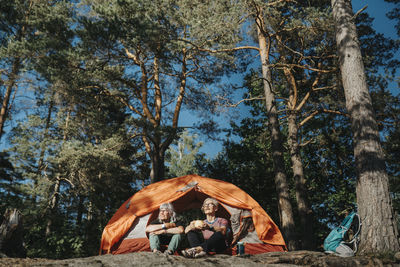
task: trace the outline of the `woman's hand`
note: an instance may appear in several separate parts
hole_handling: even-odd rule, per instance
[[[165,223],[166,228],[172,228],[176,227],[176,224],[174,223]]]
[[[166,232],[166,230],[162,229],[160,230],[158,230],[150,233],[150,235],[156,235],[165,234]]]
[[[211,231],[215,231],[215,228],[210,224],[206,223],[205,225],[205,229],[207,229]]]
[[[192,231],[196,229],[195,226],[195,221],[191,221],[189,225],[185,228],[185,233],[189,233],[187,232]]]
[[[195,229],[200,230],[202,230],[207,229],[207,225],[204,221],[200,220],[196,220],[195,222],[194,220],[194,225]]]

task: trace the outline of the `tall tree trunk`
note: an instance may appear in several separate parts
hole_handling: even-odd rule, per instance
[[[21,57],[15,57],[12,65],[12,69],[7,82],[6,83],[6,88],[7,86],[6,92],[4,96],[3,101],[0,112],[0,141],[2,136],[4,128],[5,122],[7,120],[8,110],[9,103],[11,94],[14,87],[20,71],[21,65]],[[27,24],[23,24],[21,28],[16,34],[15,39],[19,41],[25,36],[27,28]],[[31,9],[33,5],[33,1],[31,0],[29,3],[29,8],[25,12],[25,23],[28,21]]]
[[[87,219],[90,223],[93,219],[94,213],[93,207],[93,205],[92,201],[89,200],[87,206]]]
[[[299,128],[297,120],[298,110],[302,105],[297,106],[298,90],[297,84],[293,74],[289,68],[284,68],[284,73],[289,86],[289,100],[287,104],[288,114],[288,143],[291,159],[295,186],[295,190],[297,205],[301,226],[301,248],[309,250],[315,249],[315,239],[313,238],[312,219],[312,211],[309,205],[308,200],[307,188],[302,159],[301,159],[299,142],[298,138]]]
[[[355,25],[353,19],[351,0],[331,0],[336,27],[336,39],[342,79],[346,101],[346,107],[350,115],[353,135],[354,154],[358,178],[356,188],[358,209],[362,224],[360,250],[360,254],[375,253],[400,250],[396,221],[389,193],[389,186],[387,173],[377,125],[367,83]]]
[[[84,209],[83,200],[84,202],[84,197],[79,195],[78,198],[79,199],[78,202],[78,207],[77,216],[76,218],[77,224],[79,227],[77,227],[78,233],[80,228],[81,229],[82,217],[83,217]]]
[[[0,141],[1,139],[6,119],[7,119],[9,103],[13,88],[16,82],[18,75],[20,67],[20,59],[16,58],[13,63],[11,73],[10,73],[8,81],[6,83],[6,91],[3,100],[0,112]]]
[[[151,181],[151,183],[157,182],[162,180],[164,179],[165,171],[165,162],[164,157],[165,159],[164,153],[166,152],[162,152],[158,150],[154,151],[153,150],[151,157],[152,163],[152,167],[150,175]]]
[[[187,72],[187,67],[186,63],[187,59],[187,52],[185,48],[183,48],[182,53],[183,56],[182,61],[180,81],[179,92],[172,119],[172,126],[169,132],[164,132],[167,136],[163,142],[160,135],[153,136],[151,140],[146,134],[143,138],[145,145],[147,154],[150,156],[152,162],[152,166],[150,174],[151,183],[157,182],[165,179],[165,152],[176,137],[180,113],[186,88]],[[162,100],[161,95],[161,90],[159,84],[158,60],[155,60],[154,67],[155,65],[155,81],[156,95],[155,99],[156,113],[153,125],[155,128],[160,126],[161,114],[162,110],[161,109]]]
[[[43,140],[40,146],[40,154],[38,164],[38,175],[44,168],[44,158],[46,150],[46,141],[48,137],[48,133],[49,131],[52,113],[52,112],[54,105],[53,99],[54,93],[53,93],[48,107],[48,111],[46,121],[45,127],[43,135]],[[35,186],[37,182],[35,179]]]
[[[61,178],[57,177],[56,184],[55,182],[53,193],[51,200],[50,207],[50,215],[47,221],[45,235],[47,238],[51,233],[51,227],[53,223],[53,216],[55,216],[55,211],[57,207],[59,198],[60,184],[60,179]]]
[[[267,46],[266,32],[264,32],[265,26],[262,10],[258,8],[256,19],[255,17],[257,28],[260,53],[260,57],[262,65],[262,72],[266,106],[268,114],[270,134],[271,134],[271,145],[275,177],[275,183],[278,195],[278,204],[281,223],[281,228],[289,250],[296,250],[294,219],[293,218],[292,206],[290,202],[289,189],[287,181],[287,177],[285,172],[284,159],[283,155],[284,149],[280,130],[274,93],[272,92],[271,83],[271,72],[269,66],[269,42]]]
[[[22,214],[16,209],[10,210],[12,209],[6,209],[3,217],[4,217],[3,221],[0,221],[0,258],[3,251],[8,257],[19,257],[21,258],[26,257],[26,251],[24,247],[23,240],[23,221]]]
[[[40,153],[38,163],[37,171],[37,175],[39,176],[45,168],[44,160],[45,154],[47,148],[46,143],[46,141],[48,137],[48,133],[50,126],[52,111],[54,104],[52,98],[49,104],[48,110],[45,127],[43,135],[43,141],[41,142],[40,149]],[[34,190],[32,196],[32,200],[36,203],[37,194],[36,196],[38,182],[37,177],[34,181]]]
[[[50,201],[50,214],[47,221],[45,235],[46,237],[50,235],[51,233],[51,227],[53,223],[53,216],[55,216],[56,209],[58,205],[61,182],[61,178],[60,175],[57,175],[56,180],[54,184],[54,187],[53,194]],[[70,109],[67,113],[67,117],[66,119],[63,137],[63,141],[64,143],[67,139],[68,134],[69,120],[71,111]],[[59,167],[60,171],[62,168],[60,165]]]
[[[309,250],[315,249],[313,234],[312,223],[312,211],[309,206],[308,201],[306,184],[306,180],[304,174],[303,164],[301,159],[299,146],[298,139],[298,128],[296,120],[296,114],[294,111],[289,115],[288,122],[288,133],[289,135],[288,142],[290,153],[294,178],[298,213],[300,218],[301,228],[301,248]]]
[[[165,151],[161,149],[160,150],[161,144],[160,145],[161,141],[160,138],[154,137],[153,137],[150,142],[149,137],[146,136],[147,134],[143,137],[144,145],[145,143],[146,152],[150,157],[151,161],[150,182],[153,183],[160,181],[164,179],[165,170],[164,161],[164,157]]]

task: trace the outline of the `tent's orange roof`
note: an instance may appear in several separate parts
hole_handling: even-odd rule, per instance
[[[204,177],[196,175],[188,175],[180,177],[161,181],[147,186],[135,194],[121,206],[107,224],[102,235],[100,251],[110,251],[111,247],[120,240],[129,229],[136,218],[157,210],[162,203],[172,202],[193,190],[197,190],[216,199],[221,202],[237,208],[246,209],[251,211],[254,224],[260,240],[269,244],[286,246],[280,230],[268,215],[255,200],[242,190],[233,184],[223,181]],[[197,183],[196,187],[185,191],[181,189],[192,183]]]

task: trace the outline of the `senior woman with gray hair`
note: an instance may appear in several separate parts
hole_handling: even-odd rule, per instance
[[[219,202],[213,198],[205,199],[201,208],[206,217],[205,221],[192,221],[185,229],[189,243],[191,248],[181,251],[182,255],[189,258],[197,258],[206,256],[208,252],[212,252],[221,253],[225,251],[227,247],[227,241],[226,234],[228,230],[228,221],[224,218],[215,217],[219,206]]]
[[[161,245],[167,245],[168,243],[168,248],[164,252],[165,255],[171,255],[175,252],[179,245],[182,239],[182,234],[184,230],[183,226],[177,221],[175,212],[172,203],[164,203],[160,205],[158,218],[150,223],[146,228],[146,233],[149,233],[150,248],[152,252],[161,253]]]

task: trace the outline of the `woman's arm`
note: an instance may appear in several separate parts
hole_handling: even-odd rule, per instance
[[[185,231],[185,234],[189,232],[190,231],[196,230],[197,228],[195,226],[195,221],[191,221],[189,225],[186,227],[184,233]]]
[[[226,226],[219,226],[221,227],[216,226],[212,227],[214,226],[207,224],[209,230],[216,232],[220,232],[225,236],[227,230]]]
[[[146,228],[146,233],[149,233],[161,230],[165,230],[167,229],[176,227],[175,223],[165,223],[163,224],[158,224],[148,225]],[[165,226],[165,228],[162,227]]]
[[[184,230],[183,226],[179,226],[177,227],[157,230],[150,233],[152,235],[169,234],[181,234],[185,231]]]
[[[180,226],[171,228],[164,230],[167,232],[165,233],[176,234],[181,234],[185,231],[184,230],[183,226]]]

